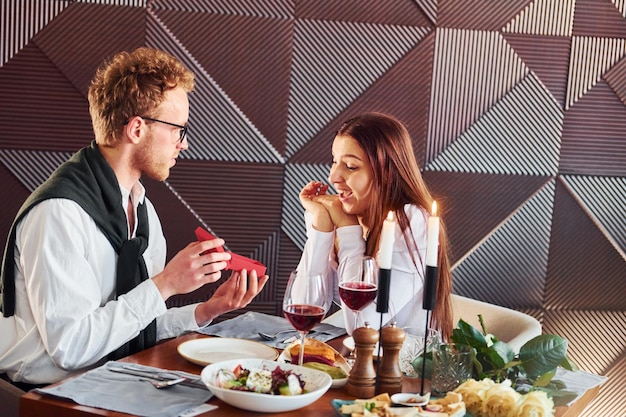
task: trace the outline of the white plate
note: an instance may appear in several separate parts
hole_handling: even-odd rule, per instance
[[[259,359],[244,359],[221,362],[206,366],[201,373],[202,380],[216,397],[232,406],[251,411],[269,413],[277,413],[294,410],[307,406],[322,397],[331,386],[331,377],[326,373],[316,370],[285,363],[281,363]],[[214,384],[216,375],[219,370],[232,370],[238,365],[246,369],[265,369],[272,370],[278,367],[284,370],[291,370],[299,375],[305,383],[304,394],[287,396],[279,395],[271,395],[260,393],[227,389],[218,387]]]
[[[270,360],[275,360],[279,354],[277,350],[262,343],[243,339],[211,337],[187,341],[180,344],[177,349],[180,355],[191,362],[200,365],[207,365],[212,363],[235,359],[256,358]]]
[[[334,366],[341,368],[348,376],[351,370],[350,365],[346,361],[335,349],[330,346],[326,344],[327,346],[335,352],[336,358],[340,358],[334,362]],[[291,343],[287,348],[285,348],[279,356],[277,361],[281,363],[292,363],[291,355],[289,349],[291,347]],[[331,388],[339,388],[344,386],[347,382],[347,376],[346,378],[336,379],[332,379],[332,383]],[[300,342],[294,342],[298,344]]]
[[[391,396],[391,401],[396,404],[407,406],[423,406],[429,403],[430,397],[430,393],[425,393],[423,397],[416,393],[397,393]]]
[[[351,351],[355,350],[355,345],[354,340],[352,336],[345,337],[342,343],[345,347]],[[377,343],[374,348],[373,355],[374,357],[378,357],[379,344]],[[381,348],[380,353],[381,358],[383,355],[383,351]]]

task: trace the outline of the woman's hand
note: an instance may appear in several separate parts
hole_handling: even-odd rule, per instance
[[[328,232],[334,230],[334,224],[329,213],[327,208],[318,200],[319,197],[327,195],[328,186],[319,181],[311,181],[303,187],[299,194],[299,198],[304,209],[312,215],[313,221],[313,226],[317,231]]]
[[[214,294],[209,299],[198,306],[195,311],[196,322],[201,326],[222,314],[245,307],[261,292],[269,278],[267,274],[257,279],[257,273],[253,270],[248,273],[245,269],[238,271],[233,271],[231,275],[224,283],[219,286]]]
[[[332,222],[336,228],[353,225],[359,225],[358,218],[354,215],[349,214],[345,212],[341,203],[337,195],[324,194],[314,197],[314,201],[321,204],[326,209],[330,216]]]

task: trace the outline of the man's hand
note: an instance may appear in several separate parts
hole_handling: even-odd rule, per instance
[[[176,254],[165,267],[163,271],[152,278],[152,279],[159,290],[164,300],[176,294],[185,294],[193,291],[205,284],[214,282],[220,279],[222,270],[227,267],[227,261],[231,259],[231,254],[227,252],[208,252],[211,250],[224,245],[224,239],[214,239],[200,242],[193,242]]]
[[[201,326],[220,315],[230,311],[240,309],[248,305],[262,290],[269,279],[268,275],[257,278],[256,271],[252,270],[249,274],[245,269],[241,271],[233,271],[229,279],[217,288],[216,292],[206,301],[198,306],[195,311],[196,322]]]

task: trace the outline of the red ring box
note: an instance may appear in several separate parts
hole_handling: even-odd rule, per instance
[[[229,251],[231,254],[231,260],[227,262],[227,269],[230,269],[234,271],[240,271],[245,268],[248,271],[255,270],[257,273],[257,277],[265,276],[266,267],[260,262]],[[197,227],[195,231],[196,236],[199,241],[211,240],[217,238],[201,227]],[[222,246],[210,250],[210,252],[216,251],[221,252],[225,252]]]

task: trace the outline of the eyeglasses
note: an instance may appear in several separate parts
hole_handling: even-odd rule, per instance
[[[144,116],[138,116],[142,119],[148,121],[157,122],[175,127],[179,128],[180,129],[179,134],[179,142],[182,143],[186,136],[188,128],[187,126],[180,125],[156,119]]]

